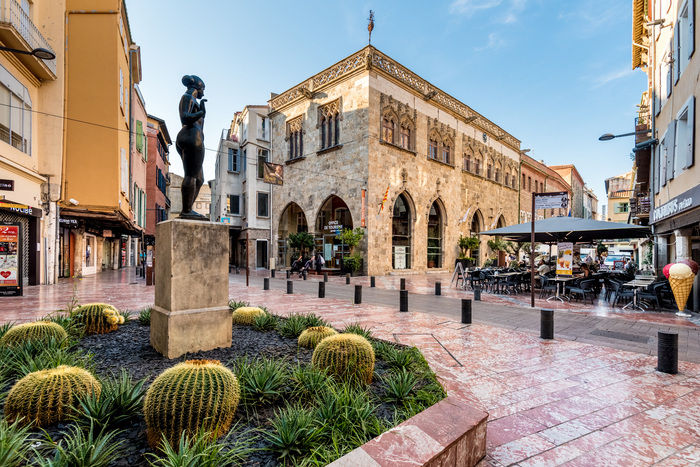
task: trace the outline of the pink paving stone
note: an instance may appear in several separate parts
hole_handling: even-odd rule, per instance
[[[410,423],[419,428],[429,436],[444,446],[448,446],[455,442],[462,433],[456,432],[455,427],[465,427],[476,426],[486,420],[488,415],[453,397],[449,397],[410,419]]]
[[[588,452],[610,443],[620,438],[618,435],[616,435],[602,431],[594,431],[589,434],[565,444],[564,446],[571,446],[583,452]]]
[[[568,421],[577,418],[577,415],[561,407],[558,407],[553,404],[550,404],[542,406],[521,413],[522,414],[548,427],[552,427]]]
[[[538,433],[540,436],[556,445],[560,445],[590,433],[592,430],[590,429],[580,422],[576,420],[572,420],[561,424]]]
[[[547,427],[521,414],[517,414],[511,416],[499,419],[489,423],[487,435],[487,447],[493,447],[502,445],[520,438],[540,431]]]
[[[651,443],[642,434],[628,436],[609,444],[610,447],[617,447],[621,452],[625,452],[632,456],[636,459],[642,461],[647,465],[651,465],[675,453],[676,450],[667,446]]]
[[[555,447],[555,445],[545,440],[536,434],[534,434],[510,442],[497,447],[491,450],[490,454],[493,459],[499,462],[504,466],[508,466],[512,465],[537,454]]]
[[[700,447],[698,444],[694,444],[677,453],[676,456],[680,457],[686,461],[694,463],[700,463]]]
[[[445,449],[443,446],[416,426],[410,425],[402,425],[392,429],[362,446],[363,450],[382,467],[400,467],[423,466]]]
[[[565,463],[585,453],[584,452],[570,444],[565,444],[549,450],[525,460],[519,462],[519,467],[554,467]]]
[[[567,467],[646,467],[648,464],[621,450],[617,447],[609,446],[604,446],[599,449],[582,455],[561,465]]]
[[[689,466],[688,461],[677,455],[674,455],[663,460],[655,465],[655,467],[685,467]]]

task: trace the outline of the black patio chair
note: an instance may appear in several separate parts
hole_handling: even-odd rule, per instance
[[[550,284],[549,277],[540,275],[541,286],[539,299],[543,299],[546,294],[548,296],[552,294],[548,292],[552,292],[556,293],[556,289],[557,285],[555,282]]]
[[[593,305],[594,288],[596,280],[594,279],[584,279],[579,282],[578,285],[574,285],[566,288],[568,295],[582,295],[585,306],[587,293],[591,298],[591,304]]]
[[[620,299],[627,299],[627,302],[634,299],[634,289],[626,287],[623,284],[616,281],[612,281],[613,289],[615,296],[612,307],[613,306],[614,308]]]
[[[643,289],[637,290],[637,297],[638,301],[642,300],[651,301],[656,303],[655,310],[661,310],[660,289],[664,286],[664,282],[656,282],[649,285]]]

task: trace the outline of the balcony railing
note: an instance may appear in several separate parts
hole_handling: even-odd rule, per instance
[[[170,197],[165,196],[165,201],[167,206],[169,207],[171,206],[171,202],[169,198]]]
[[[0,22],[8,24],[22,37],[28,46],[28,51],[38,48],[43,48],[54,52],[48,42],[42,35],[18,2],[15,0],[0,0]],[[56,60],[43,60],[33,57],[30,58],[41,61],[53,74],[55,79],[57,67]],[[24,48],[22,47],[16,47],[15,44],[9,44],[4,40],[6,46],[11,46],[17,48]]]
[[[651,199],[648,193],[638,193],[636,197],[630,197],[630,211],[633,216],[640,217],[648,217],[650,212],[651,203]]]

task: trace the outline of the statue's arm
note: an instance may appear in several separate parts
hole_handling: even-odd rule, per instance
[[[180,113],[181,121],[183,125],[190,125],[196,122],[206,114],[206,111],[203,109],[193,113],[191,110],[196,102],[193,97],[185,93],[181,101],[180,108]]]

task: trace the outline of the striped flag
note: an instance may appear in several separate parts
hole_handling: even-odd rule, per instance
[[[380,212],[382,212],[385,204],[388,198],[389,188],[390,190],[390,185],[388,185],[386,191],[381,205]]]

